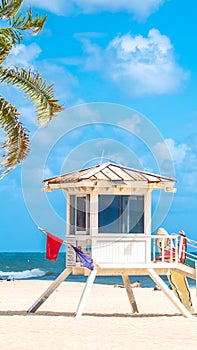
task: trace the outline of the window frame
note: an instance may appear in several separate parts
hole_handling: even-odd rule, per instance
[[[88,235],[90,231],[90,196],[88,195],[80,194],[74,195],[70,195],[70,234],[77,235]],[[85,214],[85,223],[84,227],[82,226],[83,229],[79,230],[77,229],[81,226],[76,225],[78,224],[77,219],[78,221],[78,215],[80,211],[78,207],[78,199],[80,198],[85,198],[85,210],[83,211]]]

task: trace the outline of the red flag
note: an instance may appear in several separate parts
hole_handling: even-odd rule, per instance
[[[62,244],[64,241],[60,238],[43,229],[39,228],[42,232],[46,233],[47,237],[46,244],[46,258],[53,261],[56,261],[58,254]]]

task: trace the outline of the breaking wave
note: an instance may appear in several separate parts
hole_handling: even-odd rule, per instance
[[[0,271],[0,276],[1,278],[12,279],[10,280],[17,279],[25,279],[41,277],[48,274],[48,273],[44,271],[39,269],[40,268],[35,268],[35,269],[20,271],[16,272],[12,271],[11,272],[7,271],[8,272]]]

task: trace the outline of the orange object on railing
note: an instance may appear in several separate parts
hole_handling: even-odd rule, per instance
[[[181,237],[180,244],[180,261],[181,263],[185,263],[186,259],[187,242],[187,240],[185,232],[182,230],[180,230],[179,233]]]
[[[165,250],[164,248],[164,255],[161,251],[160,254],[160,255],[156,257],[156,260],[162,260],[162,255],[164,259],[164,261],[169,260],[175,260],[176,256],[176,252],[175,248],[172,248],[172,252],[169,250]]]
[[[159,257],[158,255],[155,260],[166,261],[174,261],[176,258],[176,250],[174,246],[172,238],[164,228],[159,228],[156,233],[156,235],[158,238],[156,240],[156,244],[158,248],[159,253]]]

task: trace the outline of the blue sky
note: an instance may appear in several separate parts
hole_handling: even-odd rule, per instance
[[[140,168],[165,175],[175,175],[177,192],[173,197],[165,193],[167,204],[164,216],[160,214],[154,225],[162,225],[170,232],[177,232],[183,228],[190,237],[196,238],[197,214],[196,184],[197,176],[197,52],[196,1],[160,0],[94,0],[57,0],[56,2],[32,0],[24,2],[26,7],[29,3],[35,12],[48,15],[48,19],[43,31],[37,37],[26,34],[21,45],[14,48],[7,60],[6,65],[16,65],[38,69],[47,82],[55,84],[56,95],[64,106],[66,110],[45,129],[39,129],[34,123],[35,114],[34,109],[15,89],[1,86],[1,94],[17,107],[21,113],[21,119],[31,132],[32,152],[27,160],[1,181],[0,193],[1,209],[1,240],[0,251],[43,251],[45,237],[37,230],[37,226],[41,226],[63,237],[65,230],[65,200],[63,194],[57,191],[47,195],[41,193],[42,179],[86,166],[98,163],[103,152],[105,160]],[[166,159],[166,146],[170,153],[170,166]],[[158,202],[158,193],[154,197],[154,204]]]

